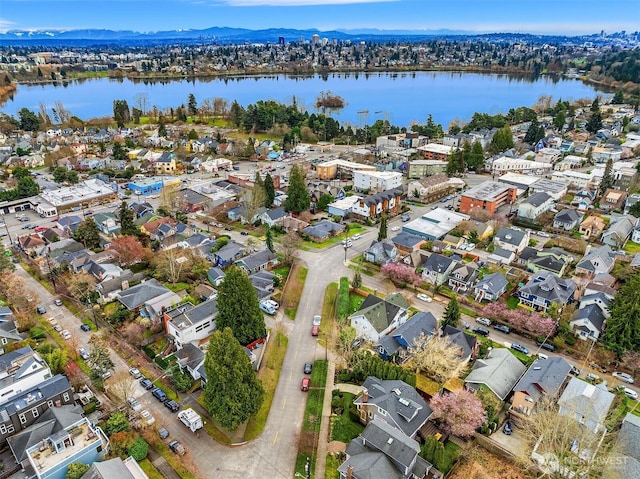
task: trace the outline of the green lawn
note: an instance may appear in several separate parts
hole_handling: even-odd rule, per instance
[[[308,269],[300,266],[297,269],[295,276],[288,281],[287,286],[288,291],[286,295],[287,301],[285,308],[285,314],[290,320],[295,320],[300,300],[300,295],[304,287],[304,285],[308,273]]]
[[[511,296],[507,298],[506,303],[508,309],[516,309],[518,308],[519,300],[517,297]]]
[[[353,402],[355,395],[351,393],[341,392],[342,397],[341,404],[343,408],[342,414],[334,417],[331,430],[331,439],[343,442],[347,444],[353,439],[357,437],[364,429],[364,427],[360,422],[356,422],[351,419],[349,412],[349,408],[355,409]]]
[[[625,245],[623,249],[626,252],[633,254],[640,252],[640,244],[632,242],[633,241],[628,241]]]
[[[325,360],[315,360],[314,363],[311,377],[311,381],[310,388],[322,388],[326,387],[328,362]]]
[[[307,396],[307,400],[304,418],[303,430],[308,432],[319,433],[321,421],[324,395],[324,388],[319,389],[309,389]]]
[[[353,293],[352,292],[349,296],[349,308],[350,313],[352,313],[358,311],[366,298],[357,294]]]
[[[340,465],[340,463],[337,457],[331,454],[326,455],[325,470],[325,474],[324,479],[339,479],[340,476],[338,470],[337,470]]]

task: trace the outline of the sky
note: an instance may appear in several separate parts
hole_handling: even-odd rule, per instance
[[[91,28],[145,32],[216,27],[233,27],[257,30],[271,28],[316,29],[323,31],[338,29],[425,30],[449,29],[483,33],[506,32],[574,35],[625,30],[629,32],[640,31],[640,2],[636,0],[378,0],[0,0],[0,31],[15,30],[65,30]]]

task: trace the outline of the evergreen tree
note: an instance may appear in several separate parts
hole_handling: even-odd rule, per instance
[[[198,111],[197,102],[195,96],[191,92],[188,96],[188,102],[187,107],[189,115],[194,116],[196,115]]]
[[[126,154],[122,146],[119,142],[115,142],[113,145],[112,150],[112,155],[114,160],[117,161],[127,160]]]
[[[625,102],[624,97],[623,91],[619,90],[614,94],[612,101],[611,99],[611,103],[614,104],[622,104]]]
[[[275,250],[273,242],[273,235],[272,230],[269,225],[265,225],[265,231],[266,229],[265,235],[266,239],[265,240],[266,245],[269,251],[273,252],[274,254]]]
[[[130,120],[130,112],[128,104],[126,100],[113,100],[113,117],[117,124],[118,128],[123,128]]]
[[[38,183],[34,179],[30,177],[19,178],[17,185],[16,191],[17,191],[18,198],[25,198],[36,195],[40,192],[40,188]]]
[[[614,187],[614,179],[612,171],[613,166],[612,165],[612,159],[608,159],[606,164],[604,174],[599,186],[601,196],[608,189]]]
[[[294,165],[291,169],[289,187],[287,191],[287,198],[285,202],[285,210],[296,213],[300,213],[309,209],[310,205],[310,196],[305,183],[304,173],[298,165]]]
[[[446,170],[446,174],[449,176],[453,176],[463,171],[463,152],[459,149],[455,149],[449,156],[447,165]]]
[[[265,208],[269,208],[273,205],[275,198],[275,189],[272,177],[269,173],[267,173],[264,180],[265,202]]]
[[[167,137],[167,132],[165,124],[164,115],[160,114],[162,115],[159,115],[158,126],[158,136],[161,137]]]
[[[586,130],[593,134],[602,128],[602,117],[599,106],[599,99],[600,98],[596,97],[593,102],[590,109],[591,111],[591,115],[586,125]]]
[[[441,324],[443,329],[448,325],[453,327],[457,327],[461,316],[458,302],[455,296],[453,296],[446,307],[443,314],[443,318]]]
[[[138,226],[134,222],[135,220],[133,211],[130,209],[125,201],[123,201],[120,206],[118,215],[119,217],[121,229],[120,230],[120,234],[124,236],[136,236],[140,233]]]
[[[630,214],[637,218],[640,218],[640,201],[635,203],[629,208],[629,214]]]
[[[222,330],[218,328],[211,336],[205,359],[204,368],[208,379],[204,389],[204,402],[207,410],[215,420],[219,422],[226,429],[233,430],[257,413],[261,406],[264,398],[264,390],[255,373],[243,348],[233,334],[229,327]]]
[[[93,218],[89,217],[77,228],[74,234],[74,239],[82,243],[87,249],[96,249],[100,247],[100,235],[99,230]]]
[[[41,118],[32,111],[26,108],[22,108],[18,113],[19,121],[19,129],[27,131],[38,131],[40,127],[41,123]]]
[[[489,151],[494,154],[498,154],[507,150],[514,147],[513,135],[509,126],[505,125],[505,126],[496,131],[489,146]]]
[[[228,327],[232,330],[234,335],[241,344],[245,345],[266,336],[266,330],[264,316],[259,307],[259,302],[251,280],[243,270],[235,266],[228,269],[224,280],[219,289],[218,304],[217,329],[221,330]]]
[[[640,274],[635,274],[620,288],[612,301],[609,310],[611,315],[607,321],[606,328],[602,337],[602,341],[608,349],[613,350],[620,358],[626,351],[640,351]]]
[[[524,142],[530,144],[536,144],[540,139],[544,138],[545,132],[544,127],[538,123],[537,119],[534,119],[531,123],[527,132],[524,138]]]
[[[387,238],[387,215],[386,213],[382,213],[380,223],[378,236],[377,241],[381,241]]]
[[[483,169],[484,165],[484,154],[482,146],[478,141],[473,143],[469,157],[467,161],[467,167],[471,170],[477,171]]]
[[[556,129],[561,130],[564,126],[566,122],[566,117],[564,111],[559,111],[555,116],[553,120],[553,125]]]

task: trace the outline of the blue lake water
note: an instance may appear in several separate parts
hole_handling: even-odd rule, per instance
[[[157,106],[161,111],[187,103],[188,94],[193,93],[199,105],[204,99],[223,98],[230,103],[235,100],[243,106],[262,100],[273,100],[290,105],[294,98],[300,108],[315,112],[314,103],[323,91],[343,97],[347,105],[341,110],[328,113],[345,125],[362,126],[380,120],[387,120],[394,125],[407,127],[414,122],[424,123],[429,114],[446,129],[450,122],[456,119],[468,121],[475,112],[494,114],[505,113],[511,108],[534,105],[542,95],[552,96],[553,102],[559,99],[574,100],[581,98],[593,99],[599,92],[593,87],[575,79],[554,79],[544,76],[535,79],[503,75],[449,72],[421,72],[391,73],[360,73],[320,75],[299,77],[286,75],[232,77],[228,78],[144,82],[125,79],[100,79],[68,82],[66,86],[49,84],[41,85],[19,85],[15,96],[0,106],[0,111],[14,115],[24,106],[37,112],[41,102],[51,108],[57,100],[74,115],[84,119],[112,115],[112,104],[115,99],[126,99],[130,107],[134,107],[140,94],[145,94],[147,109]]]

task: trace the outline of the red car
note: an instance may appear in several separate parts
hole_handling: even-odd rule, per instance
[[[315,325],[313,327],[312,325],[312,330],[311,332],[312,336],[318,336],[319,332],[319,326]]]
[[[309,390],[310,379],[309,377],[305,377],[302,379],[301,386],[301,391],[303,391],[305,392]]]

